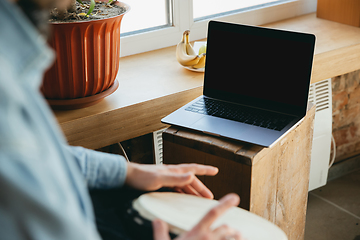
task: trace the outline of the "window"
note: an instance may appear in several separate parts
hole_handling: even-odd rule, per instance
[[[210,0],[129,0],[125,1],[131,8],[129,12],[124,16],[121,25],[121,56],[125,56],[166,47],[175,45],[180,41],[183,31],[188,29],[191,31],[190,40],[193,41],[206,38],[208,21],[213,19],[238,23],[256,25],[260,25],[317,11],[316,10],[317,0],[223,0],[220,1]]]
[[[121,32],[123,36],[154,30],[160,28],[173,26],[172,21],[171,15],[172,11],[171,4],[172,0],[126,0],[126,4],[130,5],[130,10],[124,17],[122,21]]]
[[[194,21],[209,18],[209,16],[220,16],[227,13],[235,13],[239,11],[250,10],[256,7],[266,7],[267,4],[277,2],[281,2],[281,0],[243,0],[239,1],[229,0],[222,0],[220,5],[218,0],[193,0],[193,13]]]

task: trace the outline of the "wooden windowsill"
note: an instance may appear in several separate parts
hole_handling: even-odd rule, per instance
[[[65,111],[55,111],[56,117],[67,138],[69,144],[82,146],[95,149],[153,132],[166,126],[160,122],[161,118],[202,94],[203,73],[192,72],[180,66],[175,57],[175,46],[127,57],[120,58],[120,68],[117,79],[120,84],[118,90],[96,105],[82,109]],[[360,69],[360,28],[350,26],[317,18],[315,14],[310,14],[266,25],[266,27],[312,33],[317,36],[312,78],[312,83]]]

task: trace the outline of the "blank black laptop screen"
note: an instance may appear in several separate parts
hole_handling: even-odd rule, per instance
[[[204,87],[204,95],[238,103],[282,112],[298,116],[305,115],[307,103],[314,49],[315,39],[314,35],[256,27],[210,21],[209,26],[207,44],[207,54]]]

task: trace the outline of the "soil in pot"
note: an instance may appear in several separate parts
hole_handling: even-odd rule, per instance
[[[62,12],[55,8],[50,13],[50,22],[56,23],[73,22],[77,22],[95,20],[113,17],[120,15],[125,12],[127,12],[125,8],[115,4],[118,1],[113,1],[109,3],[102,1],[96,1],[95,7],[91,14],[86,15],[89,9],[90,5],[90,1],[82,1],[83,5],[76,1],[75,0],[75,5],[72,10],[70,8],[68,11]]]

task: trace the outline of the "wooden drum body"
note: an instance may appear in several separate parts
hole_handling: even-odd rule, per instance
[[[218,201],[190,195],[170,192],[153,192],[151,193],[143,194],[133,202],[133,208],[144,218],[151,221],[156,218],[158,218],[166,222],[169,226],[170,232],[178,234],[191,230],[203,217],[208,211],[218,204]],[[238,207],[232,207],[224,214],[213,223],[212,229],[225,224],[241,232],[242,236],[248,240],[287,240],[287,236],[279,227],[265,219]]]

